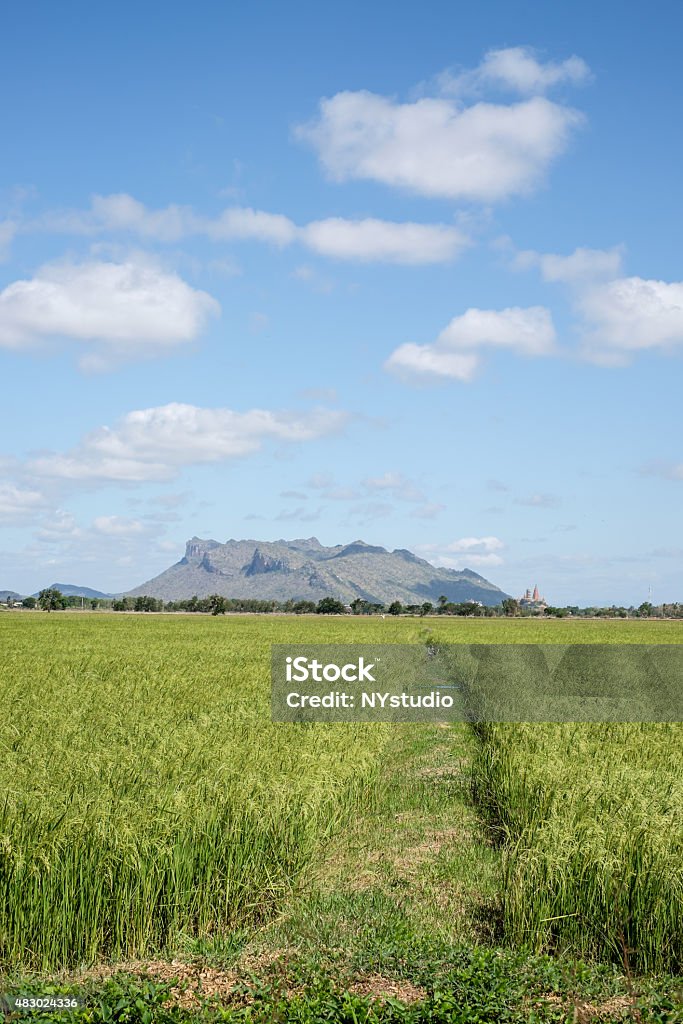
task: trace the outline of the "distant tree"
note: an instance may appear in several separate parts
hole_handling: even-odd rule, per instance
[[[99,604],[98,599],[94,598],[90,601],[91,610],[96,610],[99,606]]]
[[[209,597],[209,604],[212,616],[217,616],[220,614],[225,614],[226,610],[226,600],[222,595],[214,594]]]
[[[501,605],[504,615],[509,616],[516,616],[519,612],[519,604],[517,600],[513,598],[507,598],[503,600]]]
[[[35,609],[37,603],[37,599],[32,596],[27,596],[22,601],[22,607],[29,609]]]
[[[448,603],[448,599],[445,595],[441,595],[438,599],[438,609],[439,613],[445,612]]]
[[[316,612],[316,606],[314,602],[306,600],[301,600],[293,603],[292,611],[296,614],[310,614]]]
[[[420,615],[423,616],[429,615],[433,610],[433,604],[430,602],[424,602],[420,608]]]
[[[363,614],[367,609],[367,602],[358,597],[350,603],[350,607],[354,615]]]
[[[41,609],[50,612],[63,607],[63,596],[61,592],[54,588],[47,588],[40,591],[38,598],[38,604]]]
[[[389,605],[388,609],[388,613],[395,616],[401,615],[403,611],[403,607],[401,603],[397,599]]]
[[[340,601],[331,597],[321,598],[317,605],[316,610],[317,614],[343,614],[347,611],[345,605]]]
[[[638,608],[638,613],[640,617],[648,617],[652,616],[654,610],[653,605],[649,602],[643,602]]]

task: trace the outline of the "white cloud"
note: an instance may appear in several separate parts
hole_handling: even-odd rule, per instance
[[[439,349],[433,345],[420,345],[413,343],[405,343],[397,348],[385,363],[385,368],[407,379],[415,377],[430,378],[451,378],[465,382],[472,379],[480,362],[477,355],[451,352]]]
[[[175,241],[197,230],[198,224],[197,219],[190,208],[173,204],[161,210],[150,210],[142,203],[127,194],[112,194],[106,196],[96,195],[92,198],[91,205],[90,218],[85,214],[82,222],[86,231],[104,227],[111,230],[132,231],[142,236],[170,242]]]
[[[475,566],[495,566],[503,564],[503,559],[499,553],[505,548],[505,543],[496,536],[485,536],[483,537],[464,537],[444,545],[431,544],[418,546],[418,551],[435,564],[449,568],[460,569]]]
[[[512,90],[527,95],[542,93],[554,86],[565,82],[574,85],[580,85],[591,78],[589,66],[580,58],[574,55],[560,62],[542,62],[537,59],[532,48],[519,46],[488,51],[478,68],[455,75],[448,72],[438,78],[443,91],[456,94],[485,88],[491,86]]]
[[[568,256],[539,253],[532,250],[516,252],[512,265],[516,269],[526,269],[531,266],[539,266],[544,281],[553,282],[560,282],[578,286],[593,282],[616,277],[621,271],[624,250],[621,245],[608,250],[600,250],[585,248],[578,248]]]
[[[317,408],[306,414],[255,409],[243,413],[224,408],[211,409],[176,403],[163,406],[134,411],[127,414],[114,429],[104,426],[86,436],[77,448],[69,452],[41,456],[30,461],[26,469],[35,476],[79,482],[98,480],[139,482],[172,479],[183,466],[217,462],[246,455],[259,450],[267,440],[291,442],[309,441],[340,430],[347,421],[346,413]]]
[[[633,276],[622,276],[623,248],[618,246],[609,250],[577,249],[567,256],[530,251],[517,253],[513,259],[513,267],[538,266],[545,280],[564,283],[571,287],[572,302],[580,318],[581,354],[588,360],[605,365],[625,365],[639,350],[656,349],[670,351],[683,343],[683,281],[670,282]]]
[[[295,240],[298,228],[287,216],[245,208],[232,208],[224,211],[214,222],[208,219],[201,221],[203,233],[217,240],[258,240],[282,246],[288,245]]]
[[[467,537],[461,538],[447,545],[444,550],[448,552],[465,553],[490,553],[496,551],[502,550],[505,546],[503,541],[494,536],[486,536],[484,537]]]
[[[337,217],[314,222],[303,228],[301,237],[306,245],[319,254],[336,258],[366,262],[382,261],[403,264],[423,264],[447,262],[455,258],[469,243],[469,239],[455,227],[414,223],[395,223],[374,219],[354,221]]]
[[[44,518],[42,527],[38,530],[35,536],[38,541],[45,543],[62,542],[80,537],[83,532],[78,525],[73,514],[63,509],[57,508]]]
[[[494,567],[502,565],[503,561],[502,557],[494,553],[486,554],[475,554],[469,553],[456,557],[443,556],[436,560],[436,564],[448,568],[459,570],[476,566],[477,568]]]
[[[367,91],[345,91],[320,101],[317,119],[297,128],[297,136],[312,145],[332,180],[368,179],[430,196],[491,202],[529,191],[542,179],[551,162],[565,150],[571,133],[584,121],[580,112],[537,95],[511,104],[477,102],[467,107],[459,100],[442,96],[424,98],[405,103]],[[576,72],[579,65],[540,65],[525,51],[514,50],[491,55],[484,78],[498,77],[529,93],[554,76],[571,77],[569,66]]]
[[[90,235],[106,231],[132,233],[144,238],[173,243],[191,235],[203,235],[218,240],[257,240],[285,246],[293,241],[297,231],[296,225],[284,215],[265,212],[246,207],[229,207],[214,219],[197,214],[191,207],[172,204],[157,210],[149,209],[144,203],[125,193],[92,196],[89,210],[52,211],[28,225],[34,230]]]
[[[96,532],[111,537],[128,537],[143,534],[146,528],[144,524],[138,520],[130,519],[116,515],[96,517],[93,522],[93,527]]]
[[[59,337],[95,344],[100,355],[134,356],[151,354],[194,339],[202,330],[209,316],[219,311],[218,303],[207,293],[190,287],[178,276],[140,258],[120,263],[92,261],[80,264],[64,263],[48,264],[39,269],[32,279],[14,281],[0,293],[0,344],[14,349],[32,346],[45,339]]]
[[[409,342],[398,347],[386,361],[385,368],[406,377],[452,378],[463,381],[471,380],[479,367],[481,360],[479,352],[482,348],[504,348],[526,356],[548,356],[555,352],[555,331],[550,312],[543,307],[511,307],[499,311],[470,308],[462,315],[454,318],[432,344],[420,345]]]
[[[32,488],[23,488],[11,483],[0,483],[0,522],[7,524],[15,524],[20,525],[27,519],[44,509],[46,500],[43,494]]]
[[[378,477],[368,478],[362,481],[364,487],[371,492],[382,491],[389,492],[396,500],[415,501],[424,501],[424,495],[412,482],[401,473],[393,471],[389,471]]]
[[[683,282],[667,282],[636,277],[618,279],[586,290],[579,296],[578,307],[585,321],[586,331],[583,340],[583,353],[589,358],[602,362],[626,362],[631,355],[639,350],[658,348],[666,350],[683,343]]]
[[[199,215],[190,208],[173,205],[153,211],[127,193],[105,196],[94,196],[89,210],[50,213],[24,228],[90,235],[106,232],[124,232],[163,242],[174,242],[191,235],[200,235],[216,241],[257,241],[285,247],[298,242],[321,256],[364,262],[387,262],[409,264],[424,264],[451,261],[471,242],[462,230],[449,225],[386,221],[372,218],[353,220],[338,217],[318,220],[300,227],[285,215],[243,207],[227,208],[214,218]],[[302,279],[311,279],[313,272],[305,267],[294,270],[294,275]],[[2,241],[2,227],[0,223],[0,245]]]

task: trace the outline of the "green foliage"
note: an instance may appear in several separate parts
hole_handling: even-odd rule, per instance
[[[0,704],[11,711],[0,723],[0,963],[51,969],[104,958],[137,958],[166,947],[183,934],[201,937],[259,921],[274,910],[323,837],[338,825],[372,773],[387,730],[368,725],[324,725],[311,730],[269,722],[269,645],[291,637],[291,620],[235,619],[229,629],[217,629],[213,618],[84,615],[40,616],[2,615],[0,644],[6,670],[0,678]],[[314,640],[334,640],[334,629],[313,618],[308,629]]]
[[[281,906],[298,876],[332,834],[373,799],[372,781],[392,725],[272,725],[269,712],[270,646],[275,643],[419,642],[425,624],[406,617],[385,623],[377,616],[215,620],[208,616],[82,615],[39,616],[19,612],[0,615],[1,679],[0,768],[0,963],[14,967],[53,969],[109,958],[134,959],[177,947],[178,942],[207,942],[262,923]],[[578,949],[619,958],[623,934],[634,966],[680,962],[681,893],[681,736],[656,727],[592,734],[579,727],[539,726],[487,733],[478,772],[478,794],[506,846],[505,917],[509,941]],[[677,642],[681,625],[665,621],[592,622],[442,617],[430,621],[429,633],[439,642],[563,642],[568,641]]]
[[[634,969],[653,971],[683,967],[683,723],[577,723],[528,725],[511,723],[482,725],[483,748],[476,768],[475,792],[506,848],[504,899],[505,931],[508,941],[544,948],[562,948],[623,962],[625,955]]]
[[[319,614],[332,614],[337,615],[346,613],[346,607],[342,602],[334,598],[327,597],[320,600],[316,607],[316,612]]]
[[[43,610],[49,612],[65,607],[64,598],[59,590],[52,588],[47,588],[40,591],[38,598],[38,606]]]
[[[215,594],[210,596],[209,603],[211,610],[212,616],[225,615],[226,611],[226,599],[221,595]]]

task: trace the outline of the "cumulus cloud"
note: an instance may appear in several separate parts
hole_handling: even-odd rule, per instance
[[[473,378],[480,362],[476,355],[450,352],[432,345],[420,345],[413,343],[405,343],[397,348],[385,363],[385,368],[406,379],[421,378],[451,378],[466,382]]]
[[[209,218],[196,213],[191,207],[174,204],[155,210],[126,193],[93,196],[88,210],[53,211],[32,222],[31,229],[73,234],[93,235],[104,231],[132,233],[140,237],[165,242],[175,242],[192,235],[204,235],[221,241],[254,239],[279,245],[289,244],[294,238],[297,228],[287,216],[252,209],[248,207],[232,207],[225,210],[216,218]]]
[[[487,51],[481,63],[475,70],[454,74],[447,72],[437,78],[442,91],[456,94],[473,91],[480,91],[491,86],[514,91],[526,95],[542,93],[556,85],[564,83],[579,85],[589,80],[591,76],[590,69],[584,60],[574,55],[562,61],[539,61],[532,48],[520,46]]]
[[[203,232],[214,239],[223,240],[254,240],[267,242],[283,247],[294,241],[297,235],[297,227],[290,219],[283,215],[270,213],[249,208],[232,208],[225,211],[215,221],[207,220],[202,221]]]
[[[419,546],[418,551],[435,564],[449,568],[460,569],[473,566],[495,566],[503,564],[503,560],[499,552],[505,549],[505,543],[499,538],[492,535],[482,537],[464,537],[444,545],[431,544]]]
[[[486,553],[502,550],[505,546],[502,540],[494,536],[487,536],[483,537],[469,537],[461,538],[453,542],[446,546],[445,550],[449,552]]]
[[[572,253],[568,255],[541,253],[532,250],[522,251],[515,254],[513,261],[514,269],[526,269],[531,266],[538,266],[544,280],[550,282],[559,282],[579,286],[617,277],[621,270],[624,252],[622,245],[606,250],[599,250],[579,247]]]
[[[41,492],[33,488],[20,487],[12,483],[0,483],[0,522],[6,525],[20,525],[46,507],[46,498]]]
[[[449,97],[443,92],[460,92],[464,84],[504,86],[525,94],[539,93],[559,81],[577,82],[587,77],[587,67],[576,57],[559,64],[541,64],[523,47],[489,52],[480,68],[457,79],[447,75],[439,77],[437,94],[406,103],[367,91],[343,91],[321,101],[316,119],[295,129],[299,138],[312,145],[328,175],[334,180],[369,179],[429,196],[491,202],[526,193],[539,183],[553,160],[565,150],[573,131],[584,122],[581,113],[538,94],[513,103],[476,102],[466,106],[460,97]]]
[[[683,343],[683,282],[667,282],[636,277],[626,277],[587,289],[580,295],[578,303],[586,328],[583,340],[583,355],[598,362],[615,363],[628,362],[633,354],[639,350],[656,349],[670,350]]]
[[[606,365],[622,365],[630,362],[634,354],[641,350],[672,351],[683,343],[683,281],[670,282],[633,276],[622,276],[623,247],[615,247],[608,250],[578,249],[566,256],[529,251],[517,253],[512,264],[518,267],[538,266],[545,281],[564,283],[570,287],[573,306],[578,314],[582,356],[588,360]]]
[[[307,246],[319,254],[340,259],[367,262],[387,262],[409,264],[425,264],[447,262],[455,258],[469,243],[468,237],[455,227],[414,223],[395,223],[374,219],[354,221],[337,217],[313,222],[302,229],[302,239]]]
[[[300,227],[285,215],[243,207],[229,207],[214,218],[197,214],[192,208],[172,205],[154,211],[127,193],[93,197],[89,210],[49,214],[32,224],[33,229],[92,235],[104,232],[123,232],[162,242],[173,242],[189,236],[200,235],[215,241],[257,241],[284,247],[297,243],[324,257],[363,262],[386,262],[404,264],[423,264],[447,262],[457,257],[471,242],[461,229],[448,225],[388,221],[372,218],[353,220],[337,217],[318,220]],[[312,273],[300,268],[294,274],[304,279]],[[0,245],[2,241],[2,225],[0,225]]]
[[[141,259],[132,259],[121,263],[93,261],[82,263],[55,263],[42,266],[32,278],[13,282],[0,293],[0,346],[21,349],[51,338],[65,338],[94,344],[99,355],[134,356],[153,354],[192,340],[202,331],[209,317],[219,311],[219,305],[211,296],[190,286],[177,275]]]
[[[135,536],[144,533],[147,528],[141,521],[115,515],[96,517],[93,522],[93,528],[97,533],[114,538]]]
[[[26,469],[35,476],[74,482],[101,481],[136,482],[169,480],[184,466],[219,462],[257,452],[267,441],[300,442],[312,440],[340,430],[347,421],[346,413],[319,408],[307,413],[278,412],[256,409],[240,413],[226,408],[205,408],[172,402],[168,405],[129,412],[114,429],[104,426],[86,436],[78,447],[69,452],[40,456],[30,461]]]
[[[500,311],[471,308],[451,321],[433,343],[422,345],[407,343],[398,347],[386,361],[385,368],[407,378],[451,378],[466,382],[473,378],[481,363],[480,350],[488,348],[503,348],[527,356],[548,356],[555,352],[556,335],[550,312],[543,307],[511,307]]]
[[[113,194],[106,196],[96,195],[92,198],[90,214],[81,215],[82,230],[87,233],[102,228],[113,230],[132,231],[141,236],[170,242],[176,241],[196,230],[197,224],[195,216],[190,208],[173,204],[161,210],[150,210],[141,202],[126,194]],[[74,228],[79,224],[75,220]]]

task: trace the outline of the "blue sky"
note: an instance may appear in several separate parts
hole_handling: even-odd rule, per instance
[[[187,537],[278,539],[315,535],[328,545],[357,539],[413,550],[438,564],[475,569],[515,595],[536,582],[551,603],[631,603],[683,599],[681,391],[683,205],[679,202],[683,141],[677,126],[683,76],[678,47],[683,20],[680,5],[447,3],[130,4],[107,8],[74,2],[15,7],[3,29],[0,192],[0,365],[4,406],[0,455],[0,586],[29,592],[56,580],[116,591],[136,586],[182,556]]]

